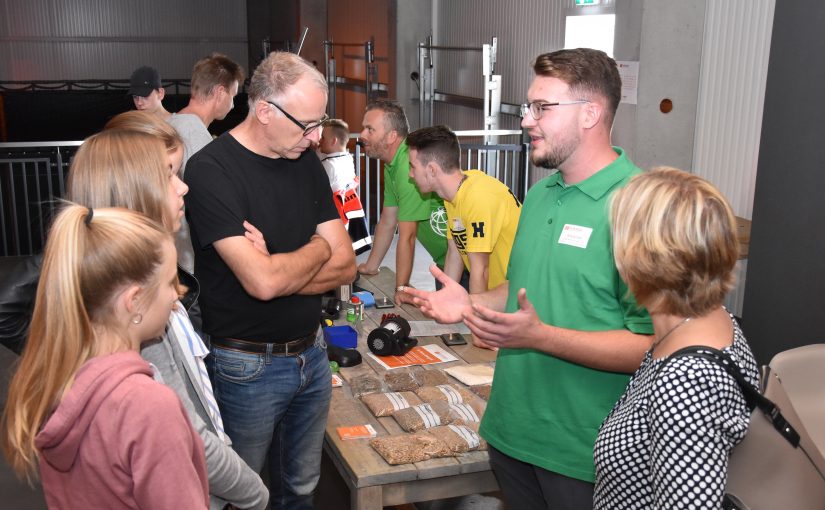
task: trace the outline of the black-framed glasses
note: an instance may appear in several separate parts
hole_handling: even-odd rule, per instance
[[[303,131],[303,136],[307,136],[330,119],[326,113],[320,120],[306,124],[298,120],[287,112],[281,107],[272,101],[266,100],[264,101],[277,109],[296,125],[300,127]]]
[[[535,120],[540,120],[543,114],[543,111],[552,107],[557,106],[573,105],[578,104],[590,103],[590,100],[577,100],[573,101],[551,102],[534,101],[520,105],[520,114],[521,118],[525,118],[529,112],[530,116]]]

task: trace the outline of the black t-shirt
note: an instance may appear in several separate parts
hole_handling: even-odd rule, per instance
[[[195,254],[195,272],[201,283],[200,299],[204,331],[213,336],[264,342],[284,342],[309,334],[318,327],[322,297],[293,295],[262,301],[249,295],[211,243],[225,238],[244,235],[243,221],[247,220],[263,233],[270,253],[288,253],[296,250],[308,242],[319,224],[339,217],[331,197],[327,175],[314,152],[308,151],[296,160],[266,158],[250,151],[226,133],[189,158],[185,179],[190,189],[185,201]]]

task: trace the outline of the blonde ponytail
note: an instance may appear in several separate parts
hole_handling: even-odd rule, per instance
[[[124,209],[106,208],[93,209],[69,203],[57,216],[48,237],[28,340],[17,370],[11,382],[2,422],[2,449],[11,466],[18,475],[32,483],[37,477],[38,454],[35,444],[35,437],[51,413],[71,386],[80,367],[98,351],[98,339],[95,334],[95,326],[106,328],[111,320],[111,301],[117,290],[126,284],[135,283],[146,286],[151,281],[161,264],[163,243],[171,238],[164,228],[142,214]]]

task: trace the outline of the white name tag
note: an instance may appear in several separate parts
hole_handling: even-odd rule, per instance
[[[564,244],[582,248],[586,248],[593,230],[592,228],[569,224],[565,224],[558,241],[559,244]]]

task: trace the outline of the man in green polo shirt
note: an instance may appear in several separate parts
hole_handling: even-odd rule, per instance
[[[531,159],[535,165],[559,171],[532,186],[525,199],[508,267],[507,282],[487,293],[470,296],[433,269],[445,286],[437,293],[408,290],[421,310],[440,322],[464,321],[481,340],[499,348],[492,392],[479,432],[490,444],[490,463],[510,508],[591,509],[594,477],[593,448],[599,426],[621,394],[651,343],[652,323],[646,311],[639,309],[617,272],[612,255],[607,206],[611,194],[639,171],[619,148],[610,146],[610,130],[620,98],[621,83],[615,61],[599,50],[577,49],[539,55],[534,65],[535,75],[522,108],[522,125],[531,138]]]
[[[408,286],[414,259],[416,237],[422,243],[438,267],[443,268],[447,248],[446,233],[447,223],[443,201],[433,193],[421,194],[409,174],[409,155],[405,140],[410,128],[404,111],[397,102],[388,100],[376,100],[367,104],[362,130],[359,137],[367,156],[381,160],[384,165],[384,198],[380,218],[375,230],[373,246],[367,261],[359,265],[358,272],[369,275],[377,274],[379,267],[391,244],[397,225],[399,234],[396,250],[396,288]],[[397,304],[409,300],[405,294],[396,291],[395,298]]]

